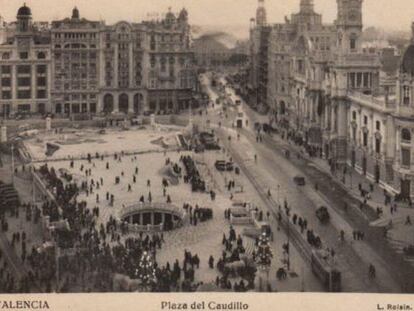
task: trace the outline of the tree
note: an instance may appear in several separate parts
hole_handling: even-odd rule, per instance
[[[156,281],[156,277],[155,272],[156,272],[155,263],[151,255],[146,251],[145,250],[142,254],[135,272],[135,276],[140,280],[142,285],[144,289],[150,289],[155,285]]]

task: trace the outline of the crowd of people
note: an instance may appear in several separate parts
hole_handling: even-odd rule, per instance
[[[191,183],[192,189],[193,192],[199,191],[204,192],[206,189],[205,181],[202,178],[196,166],[194,161],[190,155],[186,156],[181,156],[180,160],[184,165],[186,172],[184,176],[184,182],[187,183]]]

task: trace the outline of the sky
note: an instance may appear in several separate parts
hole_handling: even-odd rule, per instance
[[[77,6],[80,11],[81,16],[93,20],[104,20],[109,24],[122,20],[137,22],[143,19],[147,19],[149,14],[153,15],[157,13],[166,12],[170,6],[173,11],[178,11],[185,6],[188,11],[191,24],[204,25],[212,25],[226,30],[226,26],[230,26],[228,30],[237,26],[247,33],[250,18],[254,17],[257,6],[257,0],[0,0],[0,14],[8,21],[14,21],[17,10],[25,1],[27,6],[31,7],[34,20],[48,21],[56,19],[60,19],[70,16],[73,7]],[[377,26],[391,30],[411,31],[411,23],[414,19],[414,0],[364,0],[363,7],[364,26]],[[268,23],[283,22],[285,16],[298,11],[300,0],[265,0]],[[336,14],[336,0],[314,0],[316,12],[323,14],[323,21],[328,23],[334,21]]]

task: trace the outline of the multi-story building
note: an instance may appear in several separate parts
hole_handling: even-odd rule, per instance
[[[99,83],[99,64],[100,36],[103,25],[101,22],[91,21],[80,18],[78,9],[74,8],[71,17],[58,21],[53,21],[51,27],[51,44],[52,62],[51,101],[54,113],[59,114],[63,113],[68,114],[89,113],[94,113],[98,112]]]
[[[30,8],[25,5],[18,10],[15,34],[11,37],[7,38],[5,43],[0,46],[0,105],[2,109],[2,114],[7,115],[12,111],[44,113],[51,110],[50,97],[51,62],[50,45],[50,36],[45,32],[41,32],[33,27],[31,12]]]
[[[99,21],[91,21],[81,17],[78,9],[74,7],[71,17],[49,23],[33,23],[30,9],[25,5],[18,10],[16,26],[6,32],[7,38],[4,44],[0,45],[0,60],[1,90],[0,103],[4,115],[8,115],[12,112],[23,111],[34,113],[49,113],[69,115],[76,114],[119,113],[140,114],[146,112],[158,113],[175,112],[188,107],[193,99],[193,90],[195,86],[194,58],[190,45],[190,29],[187,10],[183,9],[176,17],[170,10],[161,21],[146,21],[139,23],[119,22],[111,26]]]
[[[268,79],[269,59],[268,61],[269,53],[269,45],[271,29],[267,23],[266,12],[264,4],[264,0],[259,0],[259,5],[256,14],[256,19],[251,19],[250,32],[250,60],[251,64],[250,68],[248,85],[249,97],[250,102],[254,103],[257,109],[261,111],[267,110],[267,97]]]
[[[393,67],[396,55],[385,55],[377,52],[373,49],[364,49],[362,41],[362,0],[337,0],[338,9],[337,18],[333,24],[322,24],[321,16],[314,12],[312,0],[300,0],[300,12],[293,15],[282,24],[271,25],[268,75],[267,88],[268,94],[266,103],[270,110],[270,117],[297,137],[301,137],[307,146],[317,146],[326,159],[330,161],[333,169],[342,167],[347,164],[392,193],[406,199],[414,199],[413,135],[414,131],[414,24],[412,42],[403,55],[400,68],[396,73]],[[250,73],[260,70],[259,62],[253,63]],[[252,36],[251,47],[255,46],[257,40]],[[254,29],[259,29],[263,26],[257,25]]]

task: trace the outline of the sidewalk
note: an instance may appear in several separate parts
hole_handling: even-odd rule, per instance
[[[329,165],[325,159],[315,157],[311,157],[305,152],[304,148],[282,139],[278,134],[269,136],[275,143],[285,145],[299,153],[313,164],[315,168],[329,175],[344,189],[363,205],[365,198],[366,202],[363,208],[368,207],[372,210],[369,211],[365,210],[360,211],[367,215],[371,226],[384,227],[389,228],[387,237],[401,253],[404,245],[410,244],[414,244],[414,225],[410,225],[405,223],[408,215],[414,224],[414,208],[410,208],[407,203],[400,202],[396,202],[397,210],[391,213],[391,206],[394,206],[394,200],[385,205],[384,189],[378,184],[369,180],[369,179],[348,166],[345,176],[342,171],[337,171],[332,173]],[[369,198],[361,196],[359,189],[359,183],[367,194],[369,192]],[[382,210],[382,214],[378,215],[377,211],[378,208]]]

